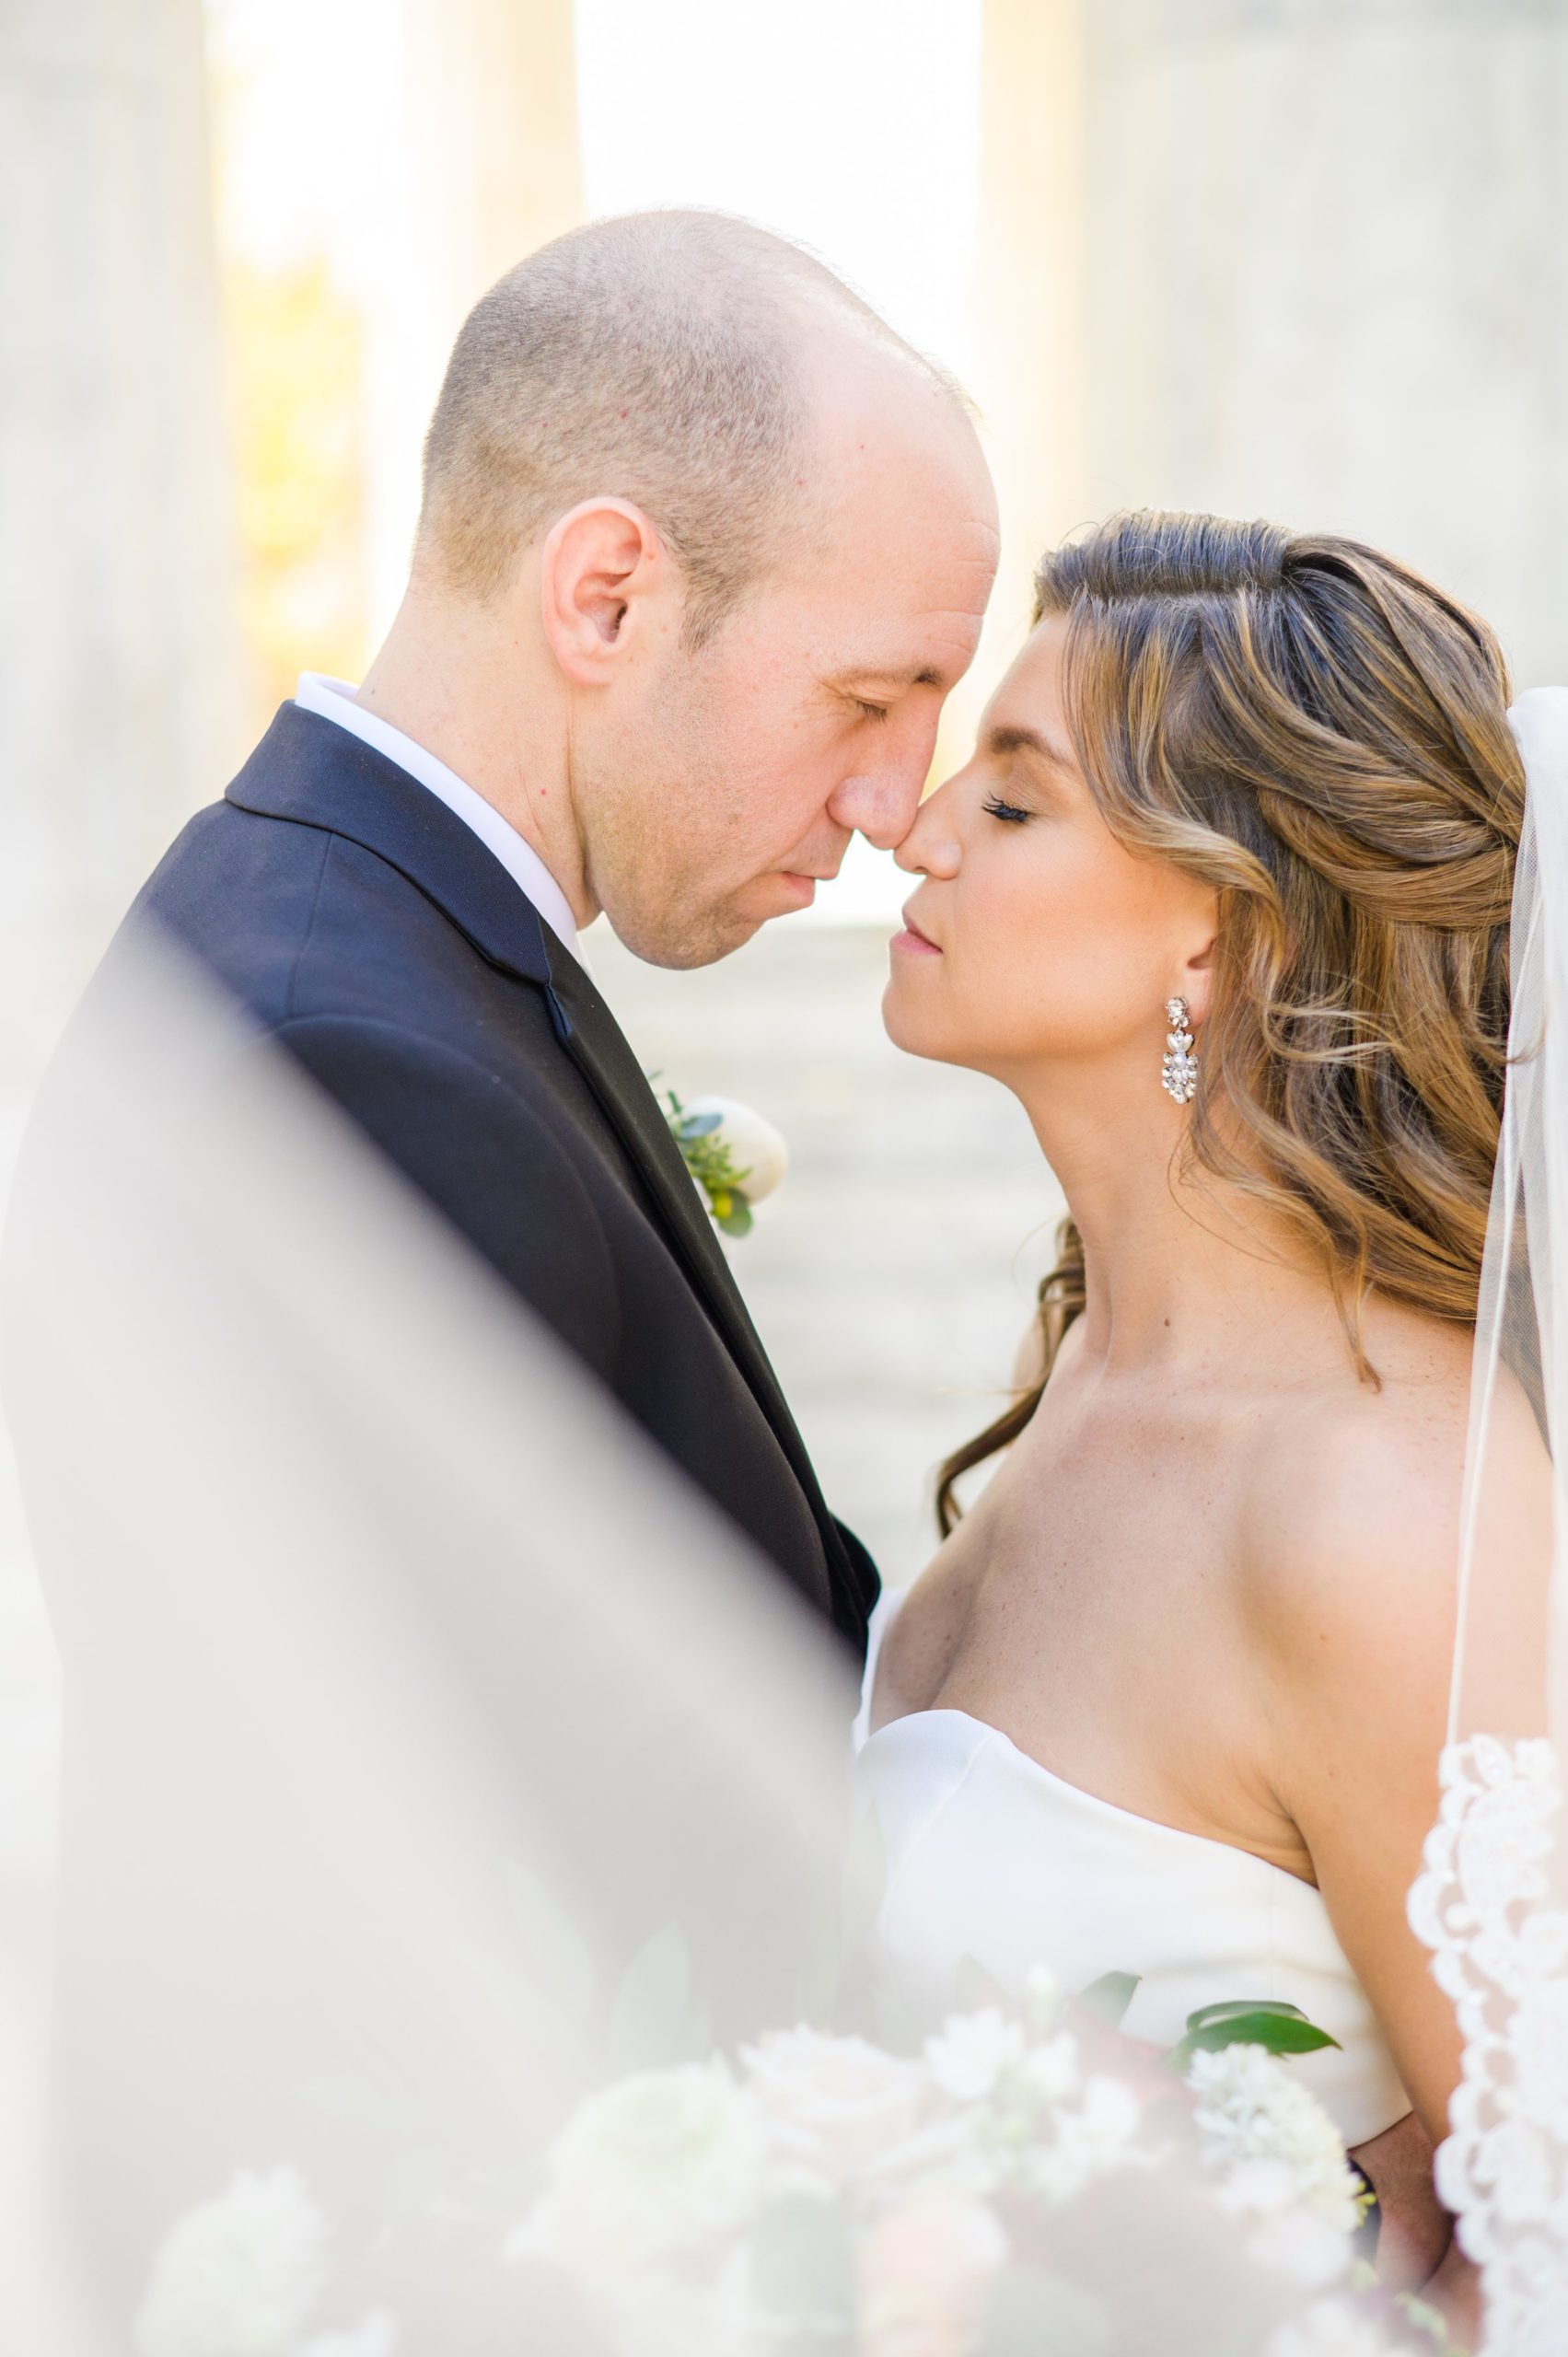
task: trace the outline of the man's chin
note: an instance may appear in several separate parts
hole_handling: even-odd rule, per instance
[[[774,873],[753,879],[724,901],[703,910],[674,912],[668,910],[628,911],[622,920],[613,910],[607,911],[619,939],[644,961],[672,970],[691,970],[717,962],[747,945],[764,925],[775,918],[801,911],[814,899],[814,880]]]
[[[674,924],[666,917],[629,917],[620,921],[611,912],[610,924],[623,946],[643,961],[670,970],[690,970],[716,963],[745,946],[760,929],[765,919],[726,907]]]

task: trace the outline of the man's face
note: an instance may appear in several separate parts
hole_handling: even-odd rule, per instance
[[[836,874],[854,831],[889,850],[908,833],[930,768],[942,701],[971,661],[996,563],[994,495],[971,431],[946,401],[900,383],[883,411],[847,398],[825,421],[820,489],[811,541],[748,590],[708,643],[692,652],[672,624],[645,661],[632,668],[587,744],[575,746],[576,800],[589,885],[621,939],[650,962],[681,968],[708,964],[741,946],[770,918],[808,906],[819,882]]]

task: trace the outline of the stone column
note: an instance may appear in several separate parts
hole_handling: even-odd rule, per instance
[[[1100,0],[1090,11],[1084,182],[1087,482],[1096,512],[1125,504],[1193,505],[1348,532],[1399,552],[1478,607],[1502,632],[1521,683],[1568,675],[1568,6],[1561,0]]]
[[[377,308],[370,366],[372,563],[377,626],[385,625],[402,586],[418,505],[418,452],[452,342],[473,300],[513,264],[583,218],[572,0],[401,0],[405,170],[401,193],[401,230],[387,239],[388,275]]]
[[[0,29],[0,1112],[9,1127],[17,1086],[135,886],[188,812],[220,791],[236,753],[238,660],[200,0],[8,0]]]
[[[1086,367],[1086,227],[1085,215],[1087,0],[983,0],[981,183],[975,276],[976,341],[975,392],[1003,517],[1001,565],[980,655],[955,706],[969,726],[1027,633],[1032,571],[1041,551],[1086,516],[1085,476],[1088,375]]]

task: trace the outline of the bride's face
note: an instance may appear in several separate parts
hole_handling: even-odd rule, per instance
[[[1035,1073],[1081,1068],[1104,1087],[1121,1067],[1133,1088],[1156,1102],[1168,996],[1185,996],[1199,1027],[1206,1008],[1216,902],[1212,889],[1164,862],[1129,853],[1109,830],[1073,752],[1062,696],[1064,621],[1052,618],[1039,625],[986,709],[974,758],[923,805],[898,855],[900,865],[924,878],[905,909],[907,930],[894,940],[884,1016],[894,1043],[912,1053],[970,1066],[1018,1086]]]

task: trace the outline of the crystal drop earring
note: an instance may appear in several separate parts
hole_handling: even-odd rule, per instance
[[[1165,1003],[1169,1028],[1162,1064],[1162,1085],[1177,1104],[1188,1104],[1197,1090],[1198,1060],[1193,1053],[1193,1035],[1190,1026],[1190,1012],[1186,999],[1174,995]]]

